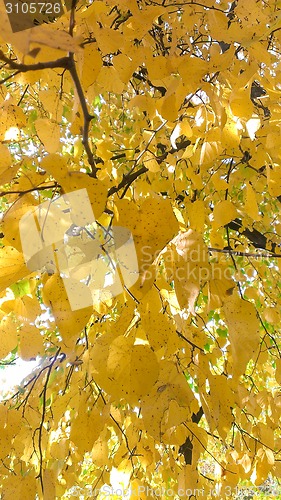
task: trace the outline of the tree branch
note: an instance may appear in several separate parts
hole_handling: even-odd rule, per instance
[[[125,188],[124,192],[122,193],[121,198],[123,198],[126,192],[132,183],[141,175],[147,172],[149,170],[144,165],[138,170],[134,172],[133,170],[138,162],[146,151],[147,151],[152,139],[150,138],[145,148],[138,156],[135,161],[135,164],[132,169],[128,173],[123,175],[121,182],[116,186],[112,187],[108,192],[108,197],[109,197],[123,188]],[[161,156],[155,156],[155,160],[160,164],[167,158],[168,154],[172,154],[176,152],[186,148],[187,146],[191,144],[191,141],[188,140],[180,142],[177,146],[177,149],[173,148],[169,150],[164,152]],[[153,139],[156,133],[159,129],[159,127],[152,136]],[[163,126],[161,123],[161,128]]]
[[[192,459],[193,445],[191,441],[190,437],[187,437],[185,441],[179,448],[179,454],[182,454],[184,457],[186,465],[191,465],[192,463]],[[204,413],[203,410],[202,406],[201,406],[198,411],[197,413],[193,413],[191,418],[192,422],[198,424],[200,421]]]
[[[266,250],[271,252],[275,255],[276,243],[272,242],[268,239],[262,233],[255,229],[250,230],[248,228],[241,230],[242,226],[243,228],[242,221],[237,218],[232,221],[228,223],[225,227],[234,230],[239,231],[239,234],[243,235],[252,243],[254,247]],[[271,250],[269,250],[269,245],[271,245]]]
[[[56,183],[48,186],[39,186],[33,187],[29,189],[21,191],[22,190],[18,190],[4,191],[0,192],[0,197],[6,196],[8,195],[15,194],[24,195],[24,194],[36,191],[41,191],[49,189],[51,189],[59,187],[60,186]]]
[[[119,186],[114,186],[108,190],[108,197],[119,191],[121,189],[125,187],[126,187],[127,190],[128,188],[134,181],[137,178],[144,173],[145,173],[149,170],[144,166],[139,169],[140,170],[123,175],[123,179],[122,180],[118,185]],[[124,192],[123,195],[124,197]]]
[[[176,331],[177,335],[193,347],[193,349],[197,349],[203,353],[204,355],[205,353],[204,349],[203,349],[195,344],[187,338],[180,332],[177,329]]]
[[[54,61],[43,62],[39,62],[34,64],[30,64],[18,63],[13,60],[9,58],[0,50],[0,60],[5,62],[9,67],[9,69],[13,69],[18,72],[12,75],[13,77],[20,72],[25,73],[29,71],[36,71],[45,69],[64,68],[68,69],[69,63],[69,57],[67,56],[58,59]],[[8,79],[6,77],[5,81]]]
[[[210,252],[226,253],[237,256],[249,257],[258,258],[281,258],[281,254],[274,254],[276,253],[268,254],[259,254],[247,252],[236,251],[229,248],[220,249],[216,248],[209,247],[208,250]]]
[[[40,465],[39,466],[39,472],[38,477],[41,485],[42,493],[44,493],[43,476],[43,461],[42,438],[43,428],[44,424],[46,411],[46,399],[47,389],[51,373],[54,365],[57,359],[60,352],[61,348],[58,349],[50,364],[47,368],[47,373],[45,382],[42,393],[42,416],[39,428],[35,429],[39,431],[38,441]]]
[[[93,153],[90,146],[89,141],[89,129],[90,123],[94,116],[89,113],[86,100],[84,93],[76,68],[74,59],[74,55],[70,52],[69,57],[70,64],[68,68],[74,83],[77,93],[82,109],[84,120],[83,132],[82,143],[85,149],[88,159],[89,164],[91,168],[93,178],[96,178],[97,171],[99,170],[96,164]]]

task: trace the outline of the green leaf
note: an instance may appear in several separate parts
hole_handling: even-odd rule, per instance
[[[24,279],[10,286],[10,290],[11,289],[13,293],[15,298],[21,297],[30,293],[30,284],[29,280],[25,279]]]

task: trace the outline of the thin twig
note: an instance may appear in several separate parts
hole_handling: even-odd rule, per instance
[[[182,333],[177,330],[176,331],[177,335],[192,346],[195,350],[195,348],[199,350],[204,354],[205,353],[204,349],[203,349],[195,344],[184,336]]]
[[[41,191],[49,189],[57,188],[58,186],[57,182],[56,184],[55,184],[48,186],[39,186],[35,187],[25,190],[18,190],[4,191],[0,192],[0,197],[6,196],[7,195],[16,194],[23,195],[32,192],[37,191]]]
[[[44,424],[46,411],[46,399],[47,389],[52,369],[57,359],[61,349],[60,346],[57,351],[48,368],[47,372],[46,379],[42,393],[42,415],[41,420],[39,428],[35,429],[39,431],[38,443],[40,464],[39,467],[39,473],[37,477],[40,481],[42,492],[44,494],[43,475],[43,461],[42,438],[43,428]]]
[[[276,253],[270,254],[261,254],[246,252],[236,251],[231,249],[225,248],[227,249],[221,249],[209,247],[208,250],[210,252],[227,253],[236,256],[250,257],[259,258],[281,258],[281,254],[274,254]]]

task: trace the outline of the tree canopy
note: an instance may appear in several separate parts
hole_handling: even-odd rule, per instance
[[[38,366],[20,386],[4,395],[0,403],[0,475],[1,499],[10,500],[93,498],[156,498],[234,498],[243,485],[261,486],[271,476],[276,485],[281,474],[280,396],[281,374],[280,309],[281,222],[279,218],[281,198],[281,85],[280,81],[281,9],[280,0],[204,0],[196,1],[154,0],[79,0],[50,11],[38,11],[39,3],[0,3],[0,182],[1,188],[0,305],[0,353],[2,367],[18,359],[39,359]]]

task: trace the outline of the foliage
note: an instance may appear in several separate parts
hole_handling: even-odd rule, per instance
[[[241,480],[259,487],[270,475],[278,479],[281,473],[280,399],[281,369],[280,318],[281,289],[280,270],[281,134],[280,41],[281,9],[280,0],[204,0],[198,1],[81,0],[56,21],[13,33],[1,3],[1,59],[0,170],[2,225],[0,256],[1,311],[0,352],[3,362],[40,357],[40,364],[20,388],[1,402],[0,474],[3,499],[68,498],[120,498],[122,489],[132,488],[131,498],[201,497],[234,498]],[[125,227],[133,234],[140,275],[131,288],[124,286],[122,293],[98,296],[93,304],[73,311],[55,262],[50,259],[31,269],[25,261],[20,230],[23,216],[45,202],[50,208],[57,196],[75,192],[86,188],[96,222],[92,227],[74,222],[68,245],[81,249],[83,238],[96,243],[106,260],[105,240],[114,228]]]

